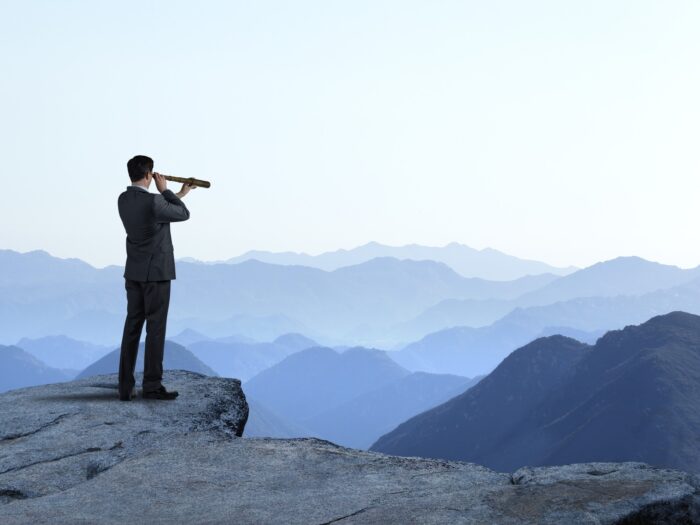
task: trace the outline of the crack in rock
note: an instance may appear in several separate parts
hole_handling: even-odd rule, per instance
[[[102,451],[101,447],[91,447],[82,451],[44,460],[40,460],[26,464],[15,467],[10,468],[0,472],[0,475],[25,469],[35,465],[45,463],[49,463],[76,456],[88,453]]]
[[[64,413],[57,416],[56,418],[34,430],[22,433],[10,434],[4,436],[0,438],[0,442],[11,441],[23,437],[38,433],[38,432],[57,423],[62,419],[67,416],[72,415],[71,413]]]
[[[86,467],[86,480],[90,480],[99,474],[108,470],[119,464],[127,458],[119,458],[112,463],[105,463],[98,461],[90,461]]]
[[[335,518],[329,521],[324,522],[318,525],[329,525],[329,524],[338,522],[347,518],[355,516],[362,513],[366,511],[372,507],[365,507],[354,512],[337,518]]]
[[[618,470],[616,469],[606,471],[594,469],[586,472],[588,475],[595,476],[603,476],[618,472]]]
[[[4,489],[0,489],[0,503],[9,503],[16,500],[27,499],[28,495],[25,493],[23,491],[11,488]]]

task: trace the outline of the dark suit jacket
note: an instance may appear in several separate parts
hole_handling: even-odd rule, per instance
[[[144,188],[132,185],[118,197],[119,214],[126,232],[126,251],[127,255],[124,278],[139,281],[152,281],[171,280],[176,278],[174,252],[170,230],[170,222],[186,221],[190,216],[189,211],[181,200],[170,190],[166,190],[161,194],[151,193]]]

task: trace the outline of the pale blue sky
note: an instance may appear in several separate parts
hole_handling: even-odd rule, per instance
[[[584,265],[621,255],[635,255],[682,266],[700,265],[700,68],[700,1],[481,1],[155,2],[29,1],[0,1],[0,134],[3,188],[0,247],[19,250],[44,249],[59,257],[79,257],[98,266],[124,263],[124,234],[115,199],[129,182],[124,163],[135,154],[149,154],[160,172],[212,180],[211,190],[198,189],[186,198],[192,220],[172,227],[176,256],[221,260],[251,249],[319,252],[377,241],[392,245],[412,243],[440,245],[455,241],[561,265]]]

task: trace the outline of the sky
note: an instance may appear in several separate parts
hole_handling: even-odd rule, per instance
[[[2,182],[0,248],[22,251],[42,249],[58,257],[78,257],[98,267],[125,262],[125,233],[118,215],[117,198],[129,183],[125,161],[137,154],[150,155],[160,173],[210,180],[211,189],[198,188],[184,198],[192,217],[171,227],[176,256],[220,261],[252,249],[319,253],[375,241],[394,246],[415,243],[439,247],[453,241],[562,266],[584,266],[626,254],[684,267],[700,265],[700,67],[700,2],[694,1],[390,1],[123,1],[119,2],[0,0],[0,145]]]

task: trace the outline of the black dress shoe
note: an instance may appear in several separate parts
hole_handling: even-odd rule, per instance
[[[152,399],[171,400],[175,399],[179,395],[177,391],[167,391],[165,387],[161,386],[158,390],[152,391],[143,391],[142,397],[146,399]]]

